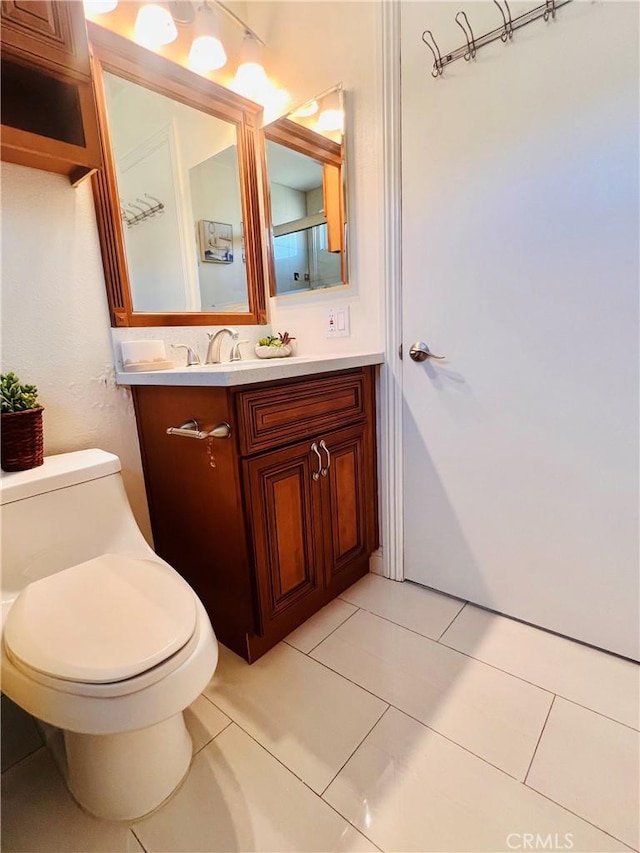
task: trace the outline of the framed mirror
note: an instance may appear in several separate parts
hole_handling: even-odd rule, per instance
[[[89,22],[105,169],[92,178],[112,326],[261,324],[266,322],[264,211],[258,166],[264,156],[258,129],[263,108],[111,32]]]
[[[346,163],[344,131],[344,92],[340,85],[317,97],[289,115],[274,122],[264,128],[269,186],[273,269],[270,295],[299,293],[348,284]]]

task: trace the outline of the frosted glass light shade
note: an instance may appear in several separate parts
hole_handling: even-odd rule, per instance
[[[318,130],[328,132],[343,131],[344,116],[342,111],[337,109],[326,109],[318,116],[317,125]]]
[[[195,38],[191,46],[188,63],[192,70],[200,73],[220,69],[226,64],[227,58],[224,48],[220,40],[213,36],[206,35]]]
[[[298,109],[291,113],[291,116],[295,118],[306,118],[315,115],[318,111],[319,108],[317,100],[312,100]]]
[[[85,12],[90,15],[97,14],[105,14],[114,10],[118,4],[118,0],[84,0],[83,4]]]
[[[174,21],[168,10],[158,4],[146,4],[139,10],[134,27],[134,41],[144,47],[154,49],[172,42],[177,38],[177,29]]]
[[[259,102],[259,96],[263,95],[270,85],[265,71],[261,64],[254,62],[245,62],[238,67],[234,80],[234,89],[240,94],[255,101]]]

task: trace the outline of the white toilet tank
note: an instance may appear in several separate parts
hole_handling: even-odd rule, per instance
[[[134,556],[155,556],[143,537],[133,517],[123,485],[119,457],[101,450],[91,449],[46,457],[42,466],[26,471],[10,473],[3,472],[0,481],[1,555],[3,616],[22,589],[29,583],[105,553],[122,553]]]

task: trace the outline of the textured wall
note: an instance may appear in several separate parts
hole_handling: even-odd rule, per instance
[[[264,56],[269,75],[291,95],[290,110],[341,82],[345,88],[347,109],[346,127],[349,189],[350,287],[277,297],[270,300],[271,325],[279,331],[288,330],[297,337],[297,352],[302,353],[345,352],[382,347],[383,266],[382,185],[383,172],[380,37],[380,3],[374,2],[284,0],[265,2],[248,2],[249,22],[266,41]],[[327,340],[325,330],[328,306],[349,304],[351,314],[351,337]]]
[[[151,536],[134,414],[128,390],[115,387],[109,322],[90,181],[73,190],[65,177],[2,162],[2,371],[14,370],[23,380],[36,383],[44,406],[45,454],[99,446],[121,457],[125,484],[134,513],[145,535]]]

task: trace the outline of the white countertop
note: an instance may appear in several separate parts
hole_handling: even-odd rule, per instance
[[[336,355],[302,356],[292,356],[285,358],[243,360],[238,362],[190,367],[182,366],[164,370],[137,372],[116,371],[116,382],[120,385],[164,385],[187,386],[236,386],[324,373],[375,364],[383,363],[385,355],[381,352],[362,352]]]

